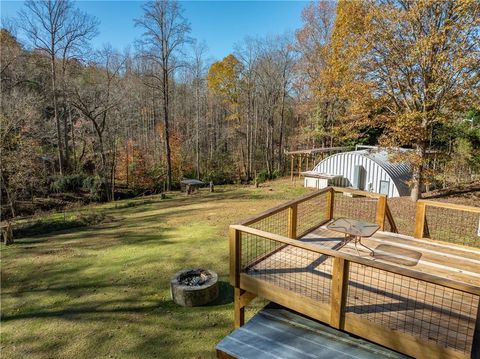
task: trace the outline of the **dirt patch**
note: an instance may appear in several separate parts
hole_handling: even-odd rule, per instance
[[[425,199],[460,204],[471,206],[480,207],[480,181],[477,181],[470,183],[433,191],[424,194],[423,196]]]

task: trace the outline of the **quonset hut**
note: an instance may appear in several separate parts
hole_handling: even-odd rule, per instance
[[[404,162],[393,162],[389,160],[389,154],[385,149],[371,148],[367,148],[359,150],[334,154],[320,161],[311,171],[303,172],[305,187],[324,188],[330,185],[345,187],[350,187],[362,190],[384,194],[390,197],[406,196],[410,194],[410,190],[406,182],[411,179],[412,174],[410,166]]]

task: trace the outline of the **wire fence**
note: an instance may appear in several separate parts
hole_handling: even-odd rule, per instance
[[[350,264],[350,279],[347,300],[346,312],[355,313],[368,320],[389,329],[414,335],[422,339],[434,342],[445,347],[452,348],[467,353],[471,351],[475,329],[476,317],[479,300],[478,296],[435,284],[355,263]]]
[[[374,223],[376,218],[377,202],[378,200],[375,198],[363,197],[352,197],[345,195],[341,193],[336,193],[334,199],[334,204],[333,217],[335,218],[344,217],[362,220]]]
[[[305,232],[311,230],[325,222],[328,218],[327,209],[328,204],[327,201],[327,194],[326,192],[307,200],[299,203],[297,207],[297,234],[300,235],[305,234]]]
[[[415,202],[414,202],[409,199],[397,197],[397,198],[387,198],[387,204],[395,224],[397,231],[397,233],[406,235],[413,236],[415,224],[416,206]],[[385,231],[393,232],[392,227],[387,219],[385,222]]]
[[[284,236],[288,236],[288,207],[280,211],[262,219],[249,225],[249,227],[257,229],[271,233],[280,235]]]
[[[427,205],[426,210],[426,235],[432,239],[469,246],[480,247],[480,213],[469,212],[467,211],[449,208],[438,207]]]
[[[254,235],[246,233],[241,233],[241,246],[242,250],[241,263],[242,272],[276,286],[322,303],[329,303],[330,299],[331,278],[332,268],[332,259],[331,257],[297,247],[284,245],[274,240],[267,239]]]

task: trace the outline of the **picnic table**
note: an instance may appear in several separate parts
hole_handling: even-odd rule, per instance
[[[376,232],[377,232],[380,226],[376,224],[354,219],[346,218],[341,217],[335,220],[327,225],[327,229],[345,234],[345,239],[342,241],[345,245],[348,241],[353,240],[354,242],[356,251],[359,256],[360,254],[356,245],[359,244],[363,247],[367,249],[374,255],[374,250],[365,245],[361,242],[362,238],[367,238],[372,236]]]

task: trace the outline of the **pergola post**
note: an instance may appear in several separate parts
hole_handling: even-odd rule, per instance
[[[291,169],[290,173],[291,171],[290,175],[291,173],[291,180],[293,183],[294,177],[294,157],[293,155],[289,156],[291,157],[291,166],[290,171]]]
[[[301,172],[302,164],[303,157],[301,154],[298,158],[298,178],[302,177],[301,176]]]
[[[323,148],[315,148],[299,150],[287,151],[284,152],[285,154],[290,156],[290,173],[291,181],[294,182],[295,178],[295,160],[298,155],[298,164],[297,162],[298,170],[298,177],[301,177],[302,168],[304,156],[306,157],[306,164],[305,171],[309,171],[310,159],[313,163],[314,166],[317,161],[318,163],[318,158],[323,160],[326,155],[332,152],[345,151],[351,149],[348,147],[330,147],[326,148],[322,147]]]

